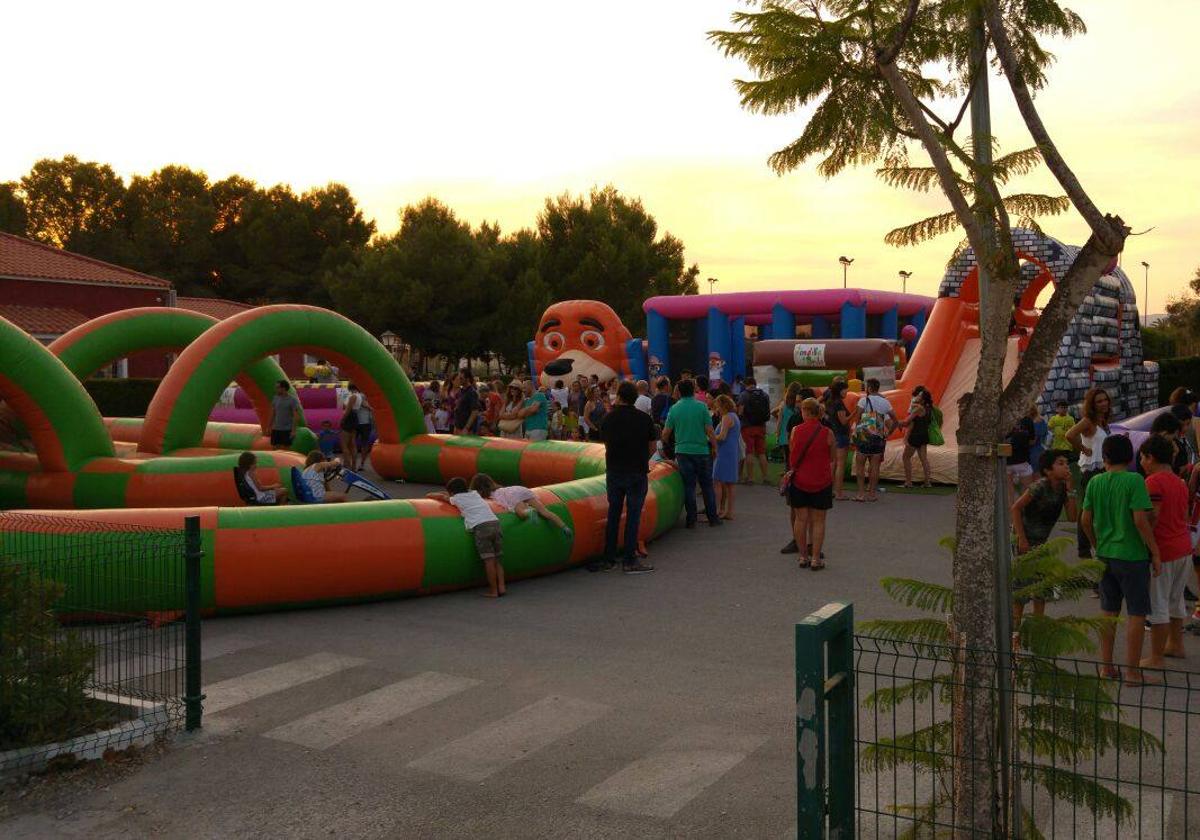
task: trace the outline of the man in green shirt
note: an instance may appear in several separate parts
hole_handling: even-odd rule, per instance
[[[532,380],[525,380],[523,387],[526,398],[523,403],[520,413],[524,421],[524,429],[525,437],[532,441],[545,441],[548,436],[548,398],[536,388]]]
[[[662,436],[664,443],[674,441],[675,459],[684,485],[685,527],[694,529],[697,518],[695,485],[699,482],[705,505],[705,514],[710,526],[720,526],[722,522],[717,513],[712,476],[712,455],[715,445],[715,435],[709,410],[694,398],[695,384],[690,379],[678,382],[680,399],[669,410]]]
[[[1140,685],[1149,681],[1140,668],[1145,618],[1150,612],[1150,578],[1161,573],[1161,562],[1150,515],[1153,508],[1143,477],[1126,469],[1133,458],[1133,447],[1127,435],[1111,435],[1104,440],[1102,451],[1106,471],[1088,482],[1080,525],[1092,546],[1093,556],[1106,566],[1100,584],[1101,609],[1107,617],[1119,618],[1123,600],[1128,618],[1126,628],[1126,672],[1122,680],[1128,685]],[[1113,661],[1115,630],[1110,627],[1101,631],[1102,676],[1113,679],[1121,676]]]

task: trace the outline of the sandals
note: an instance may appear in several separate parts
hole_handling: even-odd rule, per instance
[[[819,571],[825,569],[826,565],[824,561],[818,559],[811,562],[809,568],[814,571]]]
[[[799,568],[811,568],[811,562],[810,558],[806,556],[802,556],[798,561]]]

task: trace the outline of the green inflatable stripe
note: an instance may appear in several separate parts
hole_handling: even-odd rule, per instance
[[[38,341],[5,319],[0,318],[0,357],[3,361],[3,376],[37,405],[48,421],[61,448],[67,471],[78,471],[91,458],[115,455],[112,441],[94,402],[79,380],[69,372],[51,352]],[[27,428],[31,428],[28,417],[23,419]],[[40,453],[45,467],[45,453]]]
[[[283,527],[301,525],[326,525],[386,521],[418,517],[416,512],[409,500],[392,500],[352,504],[292,505],[272,507],[218,508],[218,526],[225,529],[252,529]]]

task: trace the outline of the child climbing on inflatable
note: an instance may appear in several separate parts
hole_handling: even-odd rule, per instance
[[[499,486],[488,474],[480,473],[473,477],[469,488],[486,500],[494,501],[523,519],[535,518],[540,515],[557,528],[569,539],[573,536],[573,531],[562,520],[539,500],[530,488],[519,485]]]
[[[450,503],[458,509],[462,516],[466,530],[472,535],[476,549],[483,563],[489,590],[483,597],[496,598],[506,595],[505,577],[502,562],[502,534],[499,520],[489,504],[478,492],[470,489],[464,479],[457,477],[447,483],[446,490],[427,494],[428,498]]]

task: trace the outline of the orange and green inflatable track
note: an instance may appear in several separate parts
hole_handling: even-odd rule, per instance
[[[272,383],[284,376],[269,356],[285,348],[298,348],[333,361],[362,388],[375,410],[379,438],[371,462],[382,477],[441,485],[447,479],[486,471],[502,484],[525,484],[573,527],[571,540],[544,522],[501,515],[506,570],[513,579],[560,570],[601,554],[607,508],[602,445],[426,435],[416,394],[395,359],[367,332],[334,312],[306,306],[272,306],[253,309],[221,322],[176,317],[174,310],[134,310],[87,323],[48,349],[0,318],[0,394],[33,444],[34,453],[0,452],[0,508],[45,508],[55,516],[52,528],[23,515],[0,516],[0,556],[7,542],[35,540],[62,560],[61,575],[69,587],[83,532],[98,539],[131,526],[181,527],[185,515],[199,515],[204,536],[204,606],[215,612],[274,609],[437,592],[482,583],[482,569],[458,512],[448,504],[422,499],[271,508],[243,507],[233,487],[232,470],[239,449],[262,446],[260,430],[206,422],[227,383],[236,378],[254,395],[263,419]],[[104,420],[78,378],[135,349],[176,348],[180,353],[152,400],[144,421]],[[650,540],[672,527],[682,507],[682,483],[672,467],[655,466],[639,535]],[[176,594],[130,588],[113,588],[111,609],[147,611],[180,609]],[[291,452],[260,452],[261,471],[284,482],[301,455]],[[131,551],[127,564],[141,562]]]

